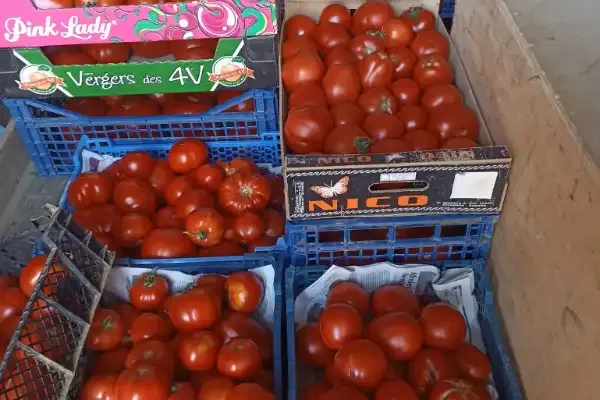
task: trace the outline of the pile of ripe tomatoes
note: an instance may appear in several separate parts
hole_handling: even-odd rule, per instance
[[[200,276],[189,291],[169,296],[169,281],[153,272],[141,275],[131,284],[130,303],[123,303],[111,308],[101,308],[96,311],[86,342],[88,349],[98,352],[92,362],[91,373],[81,389],[79,399],[84,400],[110,399],[129,400],[273,400],[273,348],[271,332],[250,315],[258,308],[263,296],[263,282],[249,270],[225,276],[212,274]]]
[[[288,114],[284,129],[284,138],[288,148],[295,154],[327,153],[332,154],[381,153],[476,147],[480,124],[474,113],[464,105],[462,93],[453,85],[453,70],[448,61],[450,50],[448,39],[435,29],[435,16],[429,11],[420,7],[408,9],[397,18],[390,4],[384,0],[371,0],[363,3],[353,15],[343,4],[331,4],[324,8],[317,23],[308,16],[296,15],[288,19],[285,25],[282,49],[282,83],[288,94]]]
[[[218,39],[210,39],[181,40],[125,43],[106,43],[82,45],[53,46],[44,48],[43,52],[54,65],[86,65],[127,63],[132,55],[150,59],[162,57],[172,54],[176,60],[201,60],[213,58],[218,44]]]
[[[284,232],[285,222],[282,212],[284,197],[282,176],[261,172],[250,159],[236,158],[229,162],[208,163],[208,150],[204,143],[196,139],[186,138],[173,145],[166,160],[153,158],[149,153],[138,151],[130,152],[103,172],[84,173],[77,177],[67,189],[67,201],[76,208],[73,217],[74,221],[94,234],[95,238],[122,256],[138,258],[157,258],[208,257],[242,255],[247,251],[254,252],[256,247],[272,246]]]
[[[317,322],[308,324],[296,332],[296,353],[304,366],[323,369],[327,382],[312,383],[301,391],[301,400],[366,400],[370,398],[377,400],[389,400],[393,399],[412,400],[424,399],[431,400],[492,400],[484,387],[484,383],[490,375],[491,367],[488,357],[472,345],[464,342],[467,326],[461,313],[452,306],[442,302],[431,303],[423,306],[417,297],[407,288],[397,283],[381,287],[369,295],[361,286],[353,282],[346,281],[335,284],[328,294],[326,306]]]
[[[198,93],[161,94],[114,96],[72,98],[67,100],[63,105],[65,109],[90,117],[97,117],[110,116],[114,117],[135,116],[170,115],[180,115],[199,114],[205,112],[215,106],[240,95],[244,91],[236,90],[226,90],[213,93],[202,92]],[[253,100],[249,99],[229,108],[223,112],[254,112],[255,108]]]

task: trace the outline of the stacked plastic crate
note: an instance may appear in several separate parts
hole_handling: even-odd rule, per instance
[[[246,140],[262,142],[275,149],[268,160],[253,159],[258,162],[279,162],[277,108],[274,89],[277,85],[276,37],[279,11],[274,0],[242,3],[224,0],[214,2],[164,3],[151,0],[81,1],[39,1],[19,0],[19,7],[0,10],[5,29],[0,41],[0,78],[1,93],[41,177],[72,174],[74,149],[84,134],[91,139],[103,139],[113,145],[160,141],[171,142],[180,137],[198,137],[214,143]]]

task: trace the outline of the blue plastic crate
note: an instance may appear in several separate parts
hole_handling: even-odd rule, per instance
[[[189,274],[210,273],[216,273],[226,275],[233,272],[247,270],[271,264],[274,268],[275,272],[275,277],[274,281],[276,298],[275,305],[273,331],[273,347],[274,363],[273,367],[274,377],[274,392],[278,400],[282,400],[285,398],[283,394],[283,343],[282,345],[284,304],[283,291],[283,254],[279,253],[272,255],[249,255],[237,257],[221,257],[198,259],[193,261],[171,260],[178,262],[171,264],[161,265],[159,269],[166,270],[174,270]]]
[[[59,202],[60,207],[71,214],[75,209],[67,202],[67,190],[70,185],[82,171],[82,151],[86,149],[102,155],[110,155],[116,157],[121,157],[130,151],[145,151],[157,158],[165,158],[170,148],[178,139],[163,140],[154,143],[122,145],[116,144],[110,140],[91,140],[84,136],[75,151],[73,162],[74,170],[66,185],[63,193]],[[246,157],[258,164],[273,164],[280,160],[279,145],[279,140],[271,142],[244,140],[246,147],[242,147],[239,142],[206,142],[210,155],[211,160],[221,159],[227,161],[240,156]],[[118,265],[123,266],[146,268],[163,268],[168,265],[174,266],[200,262],[207,257],[192,257],[194,258],[170,259],[118,259]],[[257,248],[257,252],[266,253],[285,252],[285,240],[281,237],[275,245]]]
[[[83,135],[96,139],[110,139],[119,144],[157,143],[187,136],[201,138],[208,142],[229,143],[228,149],[237,148],[238,153],[248,146],[247,141],[264,142],[270,145],[279,140],[278,129],[278,109],[275,89],[253,89],[214,107],[205,113],[194,115],[167,115],[136,117],[87,117],[62,108],[63,100],[4,99],[4,103],[11,113],[18,131],[36,167],[39,176],[49,177],[72,174],[74,167],[72,161],[76,147]],[[242,113],[224,111],[249,99],[254,99],[255,112]],[[279,150],[271,156],[280,159]]]
[[[330,265],[361,265],[384,261],[389,261],[399,264],[421,262],[431,263],[438,265],[445,260],[472,260],[487,257],[497,216],[475,215],[464,215],[423,216],[408,216],[385,218],[334,219],[307,221],[300,223],[288,223],[286,227],[286,242],[288,246],[291,264],[297,266]]]
[[[440,4],[439,14],[441,18],[453,18],[454,15],[455,3],[456,0],[442,0]]]
[[[486,349],[492,363],[492,372],[501,400],[525,400],[518,377],[511,358],[508,347],[503,336],[502,326],[495,307],[491,281],[482,260],[471,261],[447,262],[442,265],[441,269],[461,267],[470,267],[474,269],[476,276],[476,285],[475,294],[479,303],[479,320]],[[297,398],[296,372],[295,367],[300,364],[296,362],[295,347],[294,300],[302,291],[320,277],[327,267],[292,267],[286,270],[285,283],[287,360],[287,377],[288,393],[287,400],[293,400]]]

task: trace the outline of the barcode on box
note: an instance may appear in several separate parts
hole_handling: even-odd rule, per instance
[[[403,173],[388,173],[380,174],[380,182],[395,182],[410,181],[414,181],[416,178],[416,172],[405,172]]]

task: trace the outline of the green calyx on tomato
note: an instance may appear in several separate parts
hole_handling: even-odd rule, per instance
[[[109,330],[111,329],[113,324],[113,320],[111,316],[107,316],[102,322],[102,329],[105,330]]]
[[[148,273],[150,274],[145,274],[143,277],[143,286],[146,288],[151,288],[155,286],[157,282],[156,275],[155,273]]]
[[[385,112],[389,114],[393,114],[392,104],[390,99],[386,97],[382,97],[380,103],[380,109]]]
[[[354,146],[356,149],[358,153],[362,153],[367,152],[368,149],[371,145],[373,143],[371,139],[367,137],[358,137],[354,139]]]
[[[196,239],[200,241],[206,240],[208,236],[208,232],[204,230],[202,230],[194,233],[185,231],[184,234],[192,238]]]

